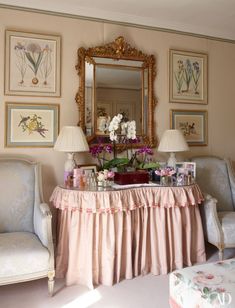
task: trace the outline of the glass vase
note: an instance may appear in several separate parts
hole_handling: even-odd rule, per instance
[[[160,185],[165,186],[169,185],[169,177],[167,176],[161,176],[160,181]]]

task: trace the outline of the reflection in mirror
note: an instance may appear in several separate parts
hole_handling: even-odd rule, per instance
[[[121,113],[125,122],[132,120],[136,120],[137,135],[142,134],[142,116],[141,112],[142,98],[142,69],[135,69],[118,66],[114,68],[111,66],[105,66],[97,65],[95,72],[95,89],[96,97],[95,104],[97,116],[96,134],[103,134],[108,133],[108,126],[111,119],[119,113]]]
[[[94,74],[94,67],[93,65],[86,62],[85,65],[86,76],[85,83],[85,116],[86,130],[85,132],[87,136],[92,136],[90,135],[94,134],[94,128],[92,124],[94,121],[94,114],[95,114],[93,106],[93,96],[94,90],[93,86]]]
[[[147,142],[151,146],[155,146],[154,129],[154,123],[153,119],[154,113],[155,101],[153,93],[153,82],[155,75],[155,61],[153,56],[146,55],[127,44],[121,36],[112,43],[106,45],[88,49],[80,48],[78,51],[78,62],[77,69],[80,76],[80,85],[76,98],[79,108],[79,124],[83,127],[89,143],[97,143],[97,138],[103,136],[108,144],[109,142],[108,127],[111,119],[120,112],[123,115],[124,121],[136,120],[136,131],[141,140],[140,144],[136,144],[136,148]]]

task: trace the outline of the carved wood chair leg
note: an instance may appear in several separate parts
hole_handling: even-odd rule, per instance
[[[55,271],[51,271],[49,272],[48,273],[48,291],[50,296],[53,296],[54,286],[54,281],[55,283],[54,279],[55,275]]]
[[[222,261],[224,256],[224,249],[219,249],[219,260]]]

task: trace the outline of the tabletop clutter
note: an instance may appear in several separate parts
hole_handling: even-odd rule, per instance
[[[93,170],[89,172],[85,172],[83,168],[76,167],[72,172],[65,173],[64,178],[64,184],[66,188],[89,189],[96,188],[97,186],[104,187],[109,187],[115,184],[124,185],[135,184],[139,184],[154,183],[160,186],[181,186],[193,184],[195,181],[195,174],[190,169],[182,167],[178,167],[174,168],[166,166],[153,170],[139,170],[127,172],[115,172],[111,170],[104,170],[97,172]]]

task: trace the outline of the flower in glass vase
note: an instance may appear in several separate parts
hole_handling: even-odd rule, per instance
[[[166,166],[168,167],[166,167],[155,170],[155,173],[160,176],[160,184],[163,185],[168,185],[172,183],[168,183],[170,182],[169,181],[171,182],[171,178],[176,172],[176,170],[174,168],[170,167]]]
[[[113,180],[114,176],[114,172],[106,169],[105,169],[103,170],[102,170],[98,172],[97,171],[97,176],[98,186],[110,186]]]

